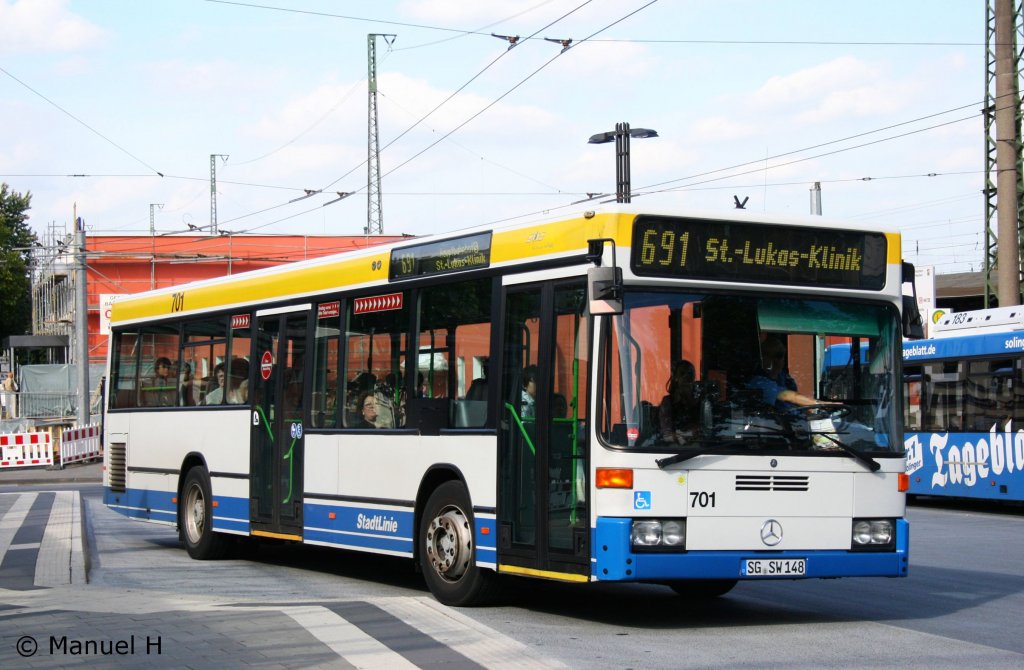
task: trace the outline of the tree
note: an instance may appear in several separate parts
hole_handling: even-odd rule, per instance
[[[20,194],[10,189],[7,183],[0,183],[0,340],[11,335],[22,335],[31,331],[31,285],[29,271],[30,248],[37,242],[37,237],[27,224],[31,193]]]

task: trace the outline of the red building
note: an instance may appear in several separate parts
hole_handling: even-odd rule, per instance
[[[95,364],[106,362],[107,340],[104,298],[161,288],[349,251],[401,240],[407,236],[191,235],[156,236],[86,235],[89,362]],[[37,253],[33,277],[33,332],[38,335],[68,335],[74,320],[74,257],[68,244],[58,244]]]

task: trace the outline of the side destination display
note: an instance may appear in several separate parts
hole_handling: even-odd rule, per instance
[[[462,237],[410,246],[392,250],[389,267],[389,280],[393,281],[408,278],[464,271],[489,267],[490,259],[491,233],[487,232]]]
[[[633,227],[631,265],[634,274],[645,276],[659,276],[726,281],[743,281],[875,290],[883,289],[886,274],[887,242],[885,234],[850,230],[742,223],[716,220],[649,216],[639,216]]]

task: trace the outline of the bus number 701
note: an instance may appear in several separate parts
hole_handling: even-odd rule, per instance
[[[690,492],[691,502],[691,508],[702,507],[700,508],[715,507],[715,492],[708,493],[706,492]]]

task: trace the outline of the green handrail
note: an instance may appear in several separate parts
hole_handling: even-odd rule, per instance
[[[533,443],[525,429],[523,422],[518,415],[513,405],[509,403],[505,403],[505,407],[509,412],[516,423],[524,440],[530,449],[532,454],[536,457],[536,449]]]

